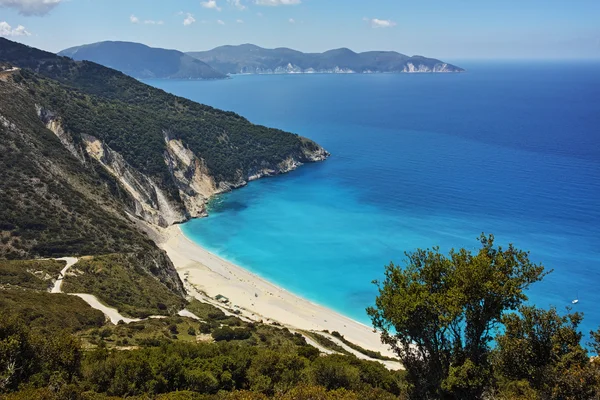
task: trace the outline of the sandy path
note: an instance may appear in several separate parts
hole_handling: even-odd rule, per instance
[[[116,324],[120,321],[127,323],[141,321],[141,319],[131,318],[126,317],[120,314],[117,309],[109,307],[101,303],[95,295],[74,293],[68,293],[69,295],[73,295],[81,298],[93,308],[99,310],[114,324]],[[62,293],[62,284],[66,275],[66,274],[71,267],[78,262],[78,258],[71,257],[57,258],[54,260],[62,261],[66,261],[67,265],[62,269],[50,293]],[[152,316],[148,318],[166,318],[163,316]],[[188,311],[189,314],[193,315],[193,314]]]
[[[117,324],[121,320],[126,323],[141,321],[140,319],[130,318],[125,317],[120,314],[116,309],[106,306],[99,301],[95,296],[88,294],[73,293],[69,293],[69,295],[73,295],[81,298],[93,308],[103,312],[106,317],[108,317],[113,324]]]
[[[373,361],[373,359],[362,353],[356,350],[355,350],[348,346],[336,337],[330,334],[323,332],[317,332],[320,334],[328,338],[338,345],[343,348],[351,354],[355,355],[357,358],[365,360]],[[387,369],[394,370],[398,370],[403,369],[403,365],[399,362],[383,360],[375,360],[385,365]]]
[[[184,317],[192,318],[192,319],[200,321],[201,319],[197,316],[191,312],[185,309],[178,311],[178,315]]]
[[[327,354],[338,354],[338,353],[332,350],[325,348],[315,341],[310,337],[300,332],[297,333],[299,333],[303,336],[307,343],[307,344],[316,348],[322,353]]]
[[[186,238],[177,225],[159,231],[158,246],[166,251],[185,283],[195,289],[197,293],[206,294],[210,299],[220,294],[230,299],[230,310],[233,305],[242,312],[241,316],[257,321],[261,320],[266,323],[277,322],[291,329],[312,330],[319,332],[324,330],[340,332],[349,341],[367,349],[380,352],[384,355],[393,357],[394,353],[386,346],[381,343],[379,335],[371,328],[317,304],[312,303],[281,288],[209,252]]]
[[[386,356],[396,356],[388,347],[382,344],[378,333],[371,328],[317,304],[312,303],[281,288],[209,252],[186,238],[177,225],[158,231],[160,238],[158,245],[167,252],[190,294],[202,301],[210,303],[220,308],[230,315],[232,311],[242,312],[237,316],[247,321],[276,322],[293,330],[310,330],[323,334],[324,330],[340,332],[349,341],[369,350],[377,351]],[[115,309],[102,304],[95,296],[88,294],[73,294],[83,299],[92,307],[101,311],[115,325],[121,320],[126,323],[135,322],[141,320],[123,316]],[[67,264],[52,289],[52,293],[61,293],[63,280],[69,268],[77,262],[77,258],[62,258]],[[350,348],[333,336],[326,335],[332,340],[351,353],[362,359],[372,360],[363,354]],[[310,338],[303,335],[309,344],[328,354],[335,352],[325,348]],[[213,299],[219,294],[225,296],[231,301],[226,306]],[[390,369],[402,368],[398,362],[379,361]],[[188,310],[183,309],[178,314],[185,317],[200,319]]]
[[[62,284],[66,273],[72,266],[78,262],[78,258],[70,257],[65,257],[63,258],[59,258],[54,260],[61,261],[66,261],[66,266],[61,270],[60,274],[51,290],[51,293],[62,293]]]

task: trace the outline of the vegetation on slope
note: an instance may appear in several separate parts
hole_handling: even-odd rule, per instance
[[[303,331],[304,334],[313,339],[317,343],[327,349],[338,353],[348,355],[352,354],[329,338],[321,334],[315,332],[309,331]]]
[[[331,335],[337,338],[350,348],[366,356],[376,360],[389,361],[398,361],[398,360],[390,357],[384,356],[379,352],[376,352],[371,350],[365,349],[347,340],[343,335],[336,331],[332,331]]]
[[[511,246],[505,249],[494,246],[492,237],[481,237],[482,247],[475,255],[463,248],[446,257],[435,250],[419,250],[408,255],[408,263],[404,267],[388,266],[375,306],[370,312],[385,341],[393,344],[407,371],[389,371],[381,364],[342,354],[323,356],[299,335],[277,326],[246,322],[234,316],[228,316],[216,307],[195,301],[187,305],[201,320],[176,316],[128,324],[104,324],[77,298],[22,289],[0,290],[0,305],[4,313],[0,318],[0,393],[11,399],[102,399],[110,397],[214,400],[219,399],[491,399],[522,400],[597,399],[600,395],[600,363],[588,356],[579,327],[582,317],[579,313],[561,314],[554,309],[543,310],[525,305],[524,288],[544,275],[542,267],[529,261],[527,254]],[[590,348],[600,351],[599,331],[591,333]],[[15,305],[23,294],[27,306]],[[73,309],[72,315],[62,314]]]
[[[64,280],[62,288],[65,293],[87,293],[95,295],[100,301],[119,310],[122,314],[134,317],[144,318],[153,315],[173,315],[183,308],[186,302],[182,297],[175,294],[161,283],[155,276],[146,271],[152,269],[152,265],[144,269],[143,265],[152,263],[152,260],[142,259],[143,255],[125,254],[111,254],[84,258],[71,268],[70,273]]]
[[[3,289],[0,293],[0,312],[13,314],[17,316],[30,328],[47,335],[52,335],[58,331],[76,332],[102,326],[106,320],[101,311],[93,309],[79,297],[62,294],[51,294],[47,292],[38,292],[29,290]]]
[[[0,59],[35,72],[39,75],[23,74],[26,84],[31,85],[35,98],[45,107],[58,114],[63,120],[66,130],[76,136],[85,133],[99,138],[125,157],[126,161],[141,172],[155,177],[165,187],[173,188],[175,184],[170,177],[170,171],[164,161],[165,134],[174,139],[182,139],[196,155],[204,159],[212,175],[218,181],[235,182],[266,166],[275,166],[290,157],[294,157],[299,161],[308,161],[305,152],[316,151],[320,147],[313,142],[289,133],[252,124],[235,113],[222,111],[168,94],[161,90],[153,88],[114,70],[86,61],[78,62],[0,39]],[[52,80],[40,79],[39,74]]]
[[[4,260],[0,259],[0,288],[5,288],[18,287],[43,291],[50,289],[62,269],[67,263],[63,261],[47,260]]]
[[[43,126],[36,113],[34,100],[24,91],[9,83],[0,81],[0,114],[7,121],[0,124],[0,230],[0,258],[25,258],[33,256],[55,256],[144,250],[149,251],[153,245],[148,240],[136,232],[130,223],[117,211],[127,199],[115,181],[91,160],[84,166],[64,148],[57,137]]]
[[[210,399],[233,398],[297,398],[298,393],[311,397],[318,393],[319,398],[394,398],[403,392],[403,373],[388,371],[381,364],[359,360],[354,357],[342,356],[319,357],[316,349],[306,344],[301,336],[292,334],[288,330],[260,324],[248,324],[234,328],[248,330],[251,336],[243,340],[223,340],[216,343],[195,341],[194,325],[199,323],[188,318],[172,317],[165,320],[150,320],[131,324],[92,329],[77,335],[83,342],[95,345],[95,350],[83,351],[77,339],[66,340],[61,333],[57,349],[56,342],[45,336],[39,336],[15,316],[3,316],[0,320],[0,352],[4,356],[1,360],[12,360],[14,368],[0,360],[0,375],[4,380],[4,385],[0,384],[0,392],[14,393],[6,398],[83,398],[103,398],[107,396],[154,398],[162,394],[172,393],[167,398],[193,398]],[[59,351],[61,358],[52,363],[47,354]],[[6,347],[9,342],[19,346]],[[214,333],[224,328],[214,328]]]

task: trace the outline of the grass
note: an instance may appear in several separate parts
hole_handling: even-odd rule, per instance
[[[210,304],[201,302],[195,299],[191,300],[186,307],[186,309],[194,314],[202,320],[207,321],[211,319],[223,319],[226,317],[223,311],[216,307]]]
[[[185,306],[186,301],[172,292],[156,278],[140,267],[135,255],[125,254],[112,254],[100,256],[88,257],[80,260],[71,270],[76,276],[68,275],[63,284],[63,291],[70,293],[87,293],[92,294],[109,306],[116,308],[123,314],[134,317],[145,318],[151,315],[174,315]]]
[[[0,260],[0,287],[10,288],[15,287],[44,291],[50,289],[53,284],[53,279],[57,278],[61,269],[67,264],[63,261],[45,260]]]
[[[196,336],[199,332],[198,323],[192,319],[177,316],[160,319],[150,319],[142,321],[125,324],[112,325],[108,323],[105,327],[91,329],[81,333],[78,336],[83,342],[93,346],[99,345],[101,343],[109,348],[120,347],[153,347],[174,341],[191,342],[196,342]]]
[[[55,330],[66,330],[74,332],[102,326],[105,321],[104,315],[99,311],[92,308],[80,298],[63,294],[52,294],[45,292],[37,292],[29,290],[15,289],[0,290],[0,314],[16,314],[31,328],[45,332],[51,332]]]
[[[254,346],[282,348],[289,348],[295,346],[306,346],[306,342],[301,335],[292,333],[288,329],[259,323],[248,323],[235,316],[228,316],[222,311],[216,307],[210,304],[201,302],[194,299],[187,305],[186,309],[198,316],[203,322],[199,322],[199,329],[202,333],[211,334],[217,329],[226,326],[236,329],[249,329],[252,333],[251,337],[240,341]]]

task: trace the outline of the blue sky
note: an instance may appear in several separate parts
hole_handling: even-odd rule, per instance
[[[289,47],[304,51],[324,51],[332,48],[347,47],[356,51],[375,50],[394,50],[411,55],[416,54],[448,59],[483,58],[600,58],[600,0],[409,0],[108,0],[0,0],[0,35],[50,51],[58,51],[68,47],[105,40],[120,40],[140,42],[156,47],[173,48],[184,51],[203,50],[226,44],[252,43],[265,47]]]

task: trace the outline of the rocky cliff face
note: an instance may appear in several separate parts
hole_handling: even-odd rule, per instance
[[[133,199],[134,207],[131,213],[146,221],[163,227],[186,220],[188,216],[185,209],[171,199],[169,195],[150,178],[130,166],[121,155],[93,136],[83,135],[83,145],[87,153],[96,160],[112,175],[117,179]]]
[[[382,73],[377,71],[367,70],[354,70],[349,68],[337,67],[328,69],[308,68],[304,69],[298,66],[289,63],[286,67],[278,67],[274,69],[262,68],[242,68],[238,73],[245,74],[310,74],[314,73],[325,74],[349,74],[362,73],[366,74],[377,73]],[[457,72],[456,68],[446,63],[437,63],[433,66],[422,63],[407,62],[402,68],[395,71],[386,71],[390,73],[396,72],[409,73],[446,73]]]
[[[318,73],[325,74],[323,73],[336,74],[352,74],[357,72],[354,70],[337,66],[333,68],[329,68],[325,69],[321,68],[302,68],[296,65],[289,63],[288,65],[275,68],[263,68],[259,67],[255,68],[246,67],[241,69],[238,73],[245,74],[305,74]]]
[[[38,115],[47,128],[55,134],[66,149],[82,163],[86,164],[86,156],[95,160],[120,183],[131,199],[129,213],[151,224],[164,227],[198,217],[206,216],[206,205],[211,196],[244,186],[250,181],[263,177],[276,175],[292,171],[306,162],[315,162],[324,160],[329,156],[328,152],[319,147],[314,150],[303,149],[302,154],[290,156],[283,161],[274,165],[264,162],[258,167],[252,169],[245,175],[239,170],[235,181],[217,183],[202,158],[192,152],[182,140],[171,138],[168,132],[164,132],[165,147],[164,160],[177,187],[179,198],[175,198],[150,177],[142,173],[130,165],[122,155],[94,136],[81,134],[81,143],[77,144],[72,135],[64,130],[60,115],[36,105]]]
[[[409,61],[403,68],[402,72],[407,73],[445,73],[456,72],[455,68],[446,63],[436,63],[433,67],[423,64],[415,64]]]
[[[60,116],[36,104],[29,91],[9,79],[0,80],[0,239],[0,259],[28,259],[42,257],[83,256],[120,253],[130,255],[137,274],[153,276],[175,294],[185,296],[183,284],[167,255],[142,234],[123,211],[139,207],[141,214],[147,212],[146,219],[168,220],[173,211],[166,208],[161,200],[161,190],[155,190],[152,182],[134,171],[107,146],[88,136],[76,136],[67,130]],[[137,206],[132,199],[134,192],[139,194]],[[123,190],[126,184],[130,184],[131,190]]]

